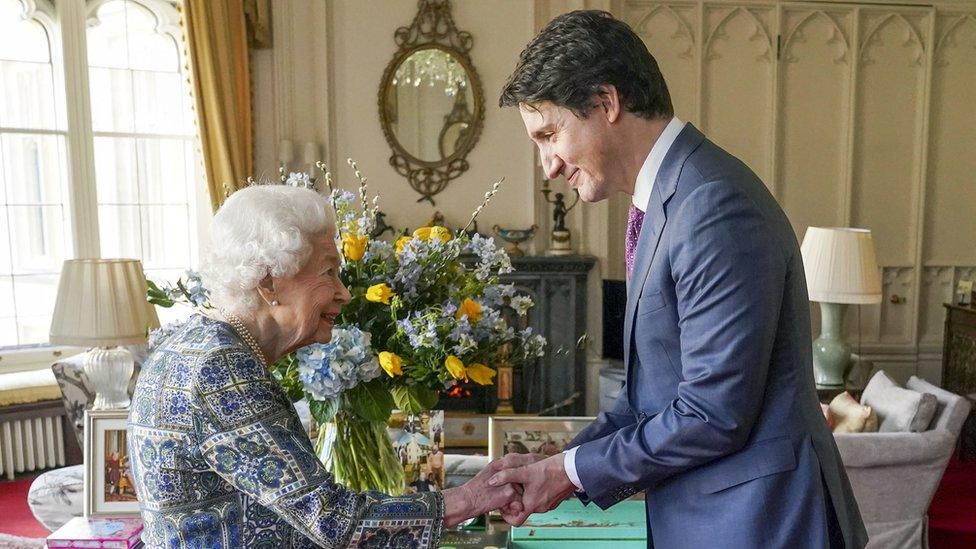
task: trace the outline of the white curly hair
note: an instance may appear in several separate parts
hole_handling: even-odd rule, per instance
[[[311,238],[320,234],[335,235],[335,222],[326,198],[314,190],[286,185],[253,185],[233,193],[217,211],[211,223],[209,250],[201,267],[202,282],[210,293],[210,300],[216,306],[238,315],[247,316],[259,305],[258,285],[268,274],[278,279],[295,275],[303,266],[311,253]]]

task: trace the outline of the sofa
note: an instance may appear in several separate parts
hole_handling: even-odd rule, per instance
[[[949,460],[955,449],[961,429],[970,409],[968,400],[913,376],[904,387],[918,393],[934,395],[937,405],[929,427],[922,432],[893,432],[835,433],[835,439],[869,535],[869,548],[907,548],[928,547],[927,525],[927,511]]]

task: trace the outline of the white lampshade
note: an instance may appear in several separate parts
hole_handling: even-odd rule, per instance
[[[801,248],[810,301],[851,304],[880,303],[882,296],[880,274],[876,259],[872,236],[870,230],[849,228],[830,228],[808,227]]]
[[[147,300],[147,285],[141,262],[134,259],[79,259],[65,261],[61,273],[57,298],[50,331],[50,343],[91,347],[146,343],[148,329],[159,327],[159,322],[154,308]]]

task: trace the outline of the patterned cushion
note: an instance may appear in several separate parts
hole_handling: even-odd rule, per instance
[[[83,511],[84,487],[84,465],[76,465],[49,471],[40,475],[32,482],[28,494],[28,504],[35,518],[47,529],[53,531],[59,528],[75,516],[81,516]]]

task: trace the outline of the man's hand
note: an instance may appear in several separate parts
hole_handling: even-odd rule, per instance
[[[521,511],[512,506],[502,509],[502,516],[510,525],[517,526],[523,524],[530,514],[548,511],[552,509],[574,492],[575,488],[564,470],[564,454],[558,454],[544,459],[537,455],[533,458],[514,458],[504,464],[522,462],[513,468],[506,468],[494,474],[487,483],[491,486],[501,486],[507,484],[517,484],[522,486]]]
[[[452,527],[468,519],[496,509],[501,509],[509,514],[520,514],[523,510],[521,502],[521,487],[503,483],[496,486],[489,486],[488,481],[493,475],[507,467],[516,467],[532,461],[521,459],[497,459],[462,486],[455,488],[448,489],[443,492],[445,508],[444,525],[448,527]]]

